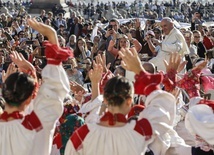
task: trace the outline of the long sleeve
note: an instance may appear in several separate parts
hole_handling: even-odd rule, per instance
[[[195,22],[191,22],[191,31],[194,31],[196,29],[195,26]]]
[[[113,55],[114,55],[115,58],[118,54],[119,50],[113,46],[117,45],[116,44],[116,42],[112,40],[110,40],[108,46],[107,47],[107,51],[108,51]]]
[[[171,127],[173,123],[176,111],[176,104],[175,106],[176,101],[173,95],[161,90],[157,90],[148,95],[146,100],[145,103],[146,108],[140,114],[140,118],[147,118],[150,122],[152,126],[153,129],[161,135],[165,133]]]
[[[140,113],[139,119],[144,118],[148,119],[152,127],[153,131],[155,134],[155,140],[149,146],[149,148],[155,153],[153,154],[165,155],[167,150],[171,147],[176,147],[177,144],[184,144],[184,142],[177,134],[173,129],[173,122],[175,117],[176,111],[176,105],[175,103],[176,101],[173,95],[161,90],[156,90],[149,95],[146,100],[145,103],[146,108]]]
[[[141,33],[140,29],[136,29],[136,38],[142,45],[143,41],[143,37]]]
[[[63,101],[69,91],[69,83],[65,72],[62,66],[51,65],[47,65],[43,70],[42,73],[43,83],[39,90],[38,95],[35,100],[34,103],[34,110],[45,127],[52,127],[56,120],[57,119],[61,116],[63,109]]]
[[[39,90],[38,94],[34,102],[34,111],[37,116],[41,122],[42,126],[43,129],[38,132],[35,139],[34,143],[36,144],[31,152],[32,155],[46,155],[50,154],[54,131],[57,119],[62,115],[63,109],[63,101],[69,91],[69,83],[65,72],[62,66],[61,65],[55,66],[57,65],[49,65],[49,64],[42,70],[43,83]]]
[[[170,34],[166,36],[166,37],[162,43],[161,51],[169,53],[174,52],[179,52],[181,54],[188,54],[190,53],[184,37],[178,29],[174,28],[173,28],[170,33]]]
[[[104,97],[100,95],[98,96],[92,101],[91,100],[86,103],[80,108],[79,113],[82,113],[80,114],[84,115],[85,119],[85,123],[94,123],[98,122],[99,118],[99,114],[100,108],[102,104],[103,98]]]

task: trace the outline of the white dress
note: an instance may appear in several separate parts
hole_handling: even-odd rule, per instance
[[[42,74],[43,80],[44,82],[40,88],[37,96],[33,104],[34,105],[33,110],[30,114],[26,116],[22,119],[17,119],[7,122],[0,122],[0,155],[46,155],[50,154],[51,149],[54,130],[57,119],[61,116],[63,108],[63,100],[69,91],[69,83],[64,70],[62,66],[48,65],[43,69]]]
[[[145,119],[149,121],[151,125],[153,134],[151,139],[147,140],[145,136],[140,135],[135,129],[136,122],[132,121],[128,123],[123,127],[113,127],[111,128],[107,127],[103,127],[96,124],[88,124],[81,128],[84,128],[78,132],[71,137],[66,146],[65,155],[101,155],[99,154],[106,155],[140,155],[140,154],[144,155],[145,151],[149,145],[154,154],[165,155],[166,152],[170,147],[175,146],[179,140],[183,143],[182,139],[170,135],[176,135],[176,132],[172,128],[173,123],[175,115],[176,107],[175,103],[176,101],[174,97],[170,94],[166,92],[161,90],[157,90],[152,92],[147,98],[145,103],[146,107],[140,114],[139,121]],[[141,123],[143,124],[139,124],[146,132],[148,127],[145,123]],[[153,141],[155,137],[155,141]],[[79,139],[79,141],[76,140]]]
[[[71,137],[66,146],[65,153],[65,155],[140,155],[140,154],[144,155],[145,152],[147,148],[147,146],[153,139],[153,137],[149,137],[144,136],[135,130],[136,125],[136,121],[134,120],[122,127],[106,127],[95,124],[88,124],[83,126],[74,133]],[[148,129],[142,129],[145,133]]]

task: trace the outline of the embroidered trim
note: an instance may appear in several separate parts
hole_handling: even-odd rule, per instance
[[[148,140],[150,139],[153,133],[152,128],[150,122],[146,119],[144,118],[136,122],[136,124],[134,130],[140,134],[146,137],[145,139]]]
[[[87,126],[88,125],[85,125],[76,130],[70,138],[71,141],[73,145],[76,150],[77,151],[81,149],[82,148],[82,144],[85,138],[89,132],[89,130]]]
[[[36,130],[34,131],[38,132],[43,129],[43,127],[38,117],[34,111],[32,111],[31,114],[27,115],[23,121],[22,124],[25,128],[31,130]]]
[[[8,114],[5,110],[1,116],[0,114],[0,119],[1,119],[7,122],[9,118],[18,119],[22,119],[24,116],[22,114],[21,115],[19,111],[15,111],[11,113]]]
[[[126,119],[124,114],[119,113],[113,114],[109,112],[106,112],[100,119],[100,121],[108,121],[108,124],[112,126],[116,124],[116,122],[120,122],[127,123],[127,119]]]

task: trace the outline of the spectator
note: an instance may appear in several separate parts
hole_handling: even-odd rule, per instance
[[[115,61],[115,57],[116,56],[112,55],[112,53],[107,50],[109,46],[109,43],[112,39],[114,34],[115,36],[116,35],[122,32],[120,31],[119,26],[119,21],[116,19],[112,19],[109,21],[109,25],[106,32],[103,36],[103,39],[101,43],[101,45],[103,41],[104,42],[106,43],[106,61],[107,65],[109,63],[113,64],[113,62]],[[115,37],[115,39],[117,39],[116,36]]]
[[[71,35],[69,38],[69,40],[66,46],[72,48],[74,51],[76,47],[76,36],[75,35]]]
[[[205,58],[206,49],[202,41],[200,40],[202,39],[201,34],[199,31],[195,30],[193,32],[193,38],[194,36],[193,43],[197,48],[197,55],[202,58]]]
[[[83,25],[80,23],[80,19],[77,17],[75,17],[74,20],[74,22],[71,26],[69,32],[70,30],[70,34],[68,35],[72,35],[72,34],[76,35],[76,36],[78,39],[80,35],[81,37]]]
[[[74,55],[78,63],[83,63],[83,60],[87,58],[88,57],[90,57],[91,53],[87,48],[86,42],[85,39],[81,38],[77,40],[76,47],[74,51]]]
[[[48,17],[47,17],[46,21],[49,20],[49,22],[50,22],[52,27],[56,30],[58,29],[58,27],[55,19],[52,12],[49,11],[48,13]]]
[[[59,29],[61,24],[62,25],[63,25],[66,30],[67,28],[67,23],[65,19],[63,19],[63,14],[61,13],[58,14],[58,19],[56,20],[56,24]]]
[[[185,55],[185,58],[187,62],[186,67],[187,71],[190,69],[192,69],[194,65],[194,63],[198,56],[197,53],[197,48],[192,42],[193,38],[193,34],[192,32],[188,30],[188,32],[187,30],[184,34],[185,39],[190,51],[190,53]]]
[[[66,34],[66,30],[64,25],[62,24],[60,24],[59,27],[58,31],[57,29],[57,34],[63,36],[64,34],[65,32]]]
[[[46,15],[46,11],[44,10],[42,10],[39,17],[42,19],[42,20],[44,24],[47,19]]]

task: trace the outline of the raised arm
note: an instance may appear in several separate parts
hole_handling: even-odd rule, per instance
[[[23,125],[25,126],[29,125],[29,127],[35,126],[35,122],[40,122],[40,126],[36,126],[36,131],[39,131],[35,139],[35,143],[39,145],[35,145],[32,151],[32,154],[49,154],[51,148],[50,148],[54,131],[56,124],[57,119],[62,115],[63,109],[63,101],[69,91],[69,82],[66,74],[61,64],[61,62],[66,60],[72,54],[70,50],[60,48],[58,42],[56,33],[54,29],[42,23],[40,23],[33,19],[29,19],[28,22],[31,27],[40,33],[49,38],[49,42],[45,43],[45,53],[47,61],[47,65],[42,71],[42,77],[43,83],[40,88],[37,96],[34,101],[33,106],[33,110],[31,114],[24,120]]]
[[[96,97],[100,95],[99,84],[100,86],[100,81],[102,77],[103,71],[103,66],[102,68],[101,64],[97,64],[94,60],[93,65],[93,70],[92,68],[89,72],[89,77],[91,81],[92,89],[92,95],[91,100],[93,101]]]

